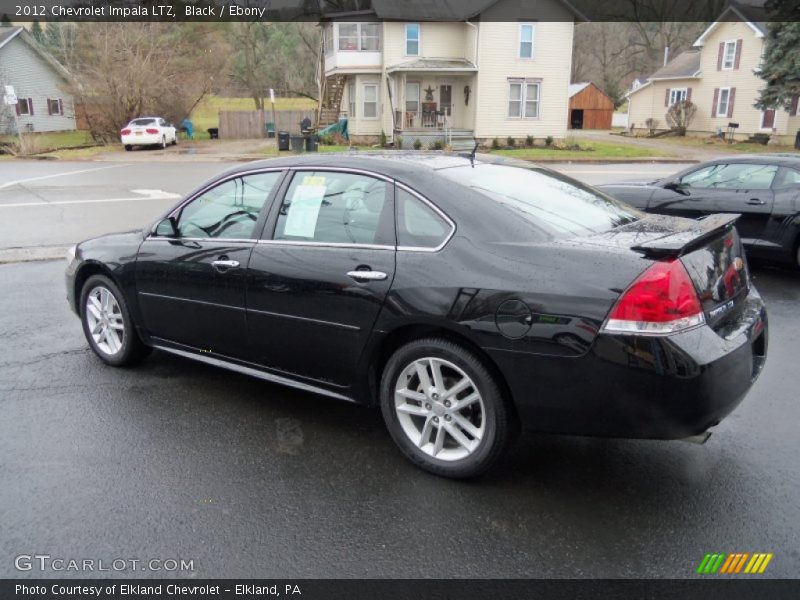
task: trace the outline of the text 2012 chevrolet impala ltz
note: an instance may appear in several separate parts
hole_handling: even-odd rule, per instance
[[[344,400],[380,406],[390,434],[409,459],[430,472],[452,477],[470,477],[487,469],[510,444],[518,430],[639,438],[678,439],[703,433],[733,410],[746,394],[764,365],[767,347],[767,319],[764,305],[751,281],[733,215],[712,215],[701,221],[641,213],[567,177],[526,163],[490,158],[398,153],[372,156],[322,155],[272,160],[236,168],[201,186],[148,228],[86,240],[73,250],[67,272],[67,296],[95,353],[108,365],[128,365],[152,348]]]

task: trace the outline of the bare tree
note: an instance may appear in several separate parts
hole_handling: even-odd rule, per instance
[[[688,100],[684,100],[675,103],[670,106],[665,116],[666,123],[673,131],[679,135],[685,135],[686,131],[696,115],[697,109],[696,105]]]

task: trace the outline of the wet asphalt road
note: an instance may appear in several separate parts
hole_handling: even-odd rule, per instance
[[[797,358],[800,347],[800,276],[796,272],[757,267],[753,270],[772,318],[769,358],[763,374],[741,407],[719,426],[707,444],[524,436],[504,463],[482,479],[465,483],[439,479],[412,467],[393,446],[377,412],[280,387],[158,352],[130,370],[105,367],[91,354],[64,299],[61,262],[0,265],[0,412],[0,577],[38,576],[38,572],[16,573],[12,562],[18,554],[46,553],[61,558],[193,559],[198,577],[692,577],[705,552],[774,552],[766,577],[796,577],[800,556],[796,540],[800,539],[800,451]],[[164,576],[144,571],[126,575]]]

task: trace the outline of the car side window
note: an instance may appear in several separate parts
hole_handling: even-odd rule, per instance
[[[446,240],[451,230],[450,224],[439,214],[421,200],[404,189],[398,187],[396,196],[397,200],[397,232],[398,246],[424,248],[436,248]]]
[[[800,171],[785,167],[780,169],[779,173],[774,182],[774,187],[782,189],[800,186]]]
[[[178,236],[185,238],[204,238],[249,239],[254,237],[254,227],[261,211],[272,190],[280,178],[281,172],[269,172],[249,175],[228,180],[208,190],[183,207],[177,220]],[[165,234],[161,225],[156,232],[160,235]]]
[[[688,187],[706,189],[747,189],[754,190],[769,189],[777,171],[777,166],[768,165],[737,163],[712,165],[687,174],[681,179],[681,184]]]
[[[388,200],[389,184],[383,180],[355,173],[320,171],[300,171],[295,174],[281,205],[274,234],[274,240],[301,241],[323,243],[393,245],[391,204]]]

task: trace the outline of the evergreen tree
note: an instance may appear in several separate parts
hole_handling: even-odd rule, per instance
[[[41,25],[38,20],[34,19],[32,23],[31,30],[31,35],[40,45],[43,41],[44,33]]]
[[[800,4],[795,0],[768,0],[765,6],[770,14],[771,22],[768,27],[768,33],[765,43],[763,62],[759,76],[767,82],[761,93],[755,105],[758,109],[783,108],[789,109],[795,96],[800,95]]]
[[[11,21],[8,15],[9,14],[3,13],[2,18],[0,18],[0,27],[10,27],[11,25]]]

